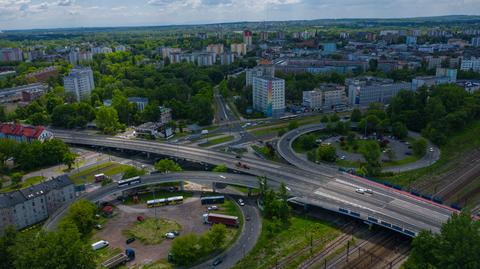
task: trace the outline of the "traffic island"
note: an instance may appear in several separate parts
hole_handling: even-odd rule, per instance
[[[180,231],[182,226],[175,221],[170,219],[162,218],[157,219],[153,218],[147,218],[142,220],[138,220],[132,227],[123,231],[124,235],[129,238],[136,238],[141,242],[146,245],[154,245],[159,244],[166,239],[166,234],[173,231]]]

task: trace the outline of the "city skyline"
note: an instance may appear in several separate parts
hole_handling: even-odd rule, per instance
[[[0,0],[0,30],[87,27],[153,26],[160,25],[177,25],[218,23],[242,21],[266,21],[360,18],[401,18],[448,15],[471,15],[480,14],[480,2],[472,0],[456,1],[434,0],[415,2],[410,0],[390,1],[381,0],[369,1],[348,0],[338,1],[328,0],[319,2],[314,0],[267,0],[263,1],[245,0],[187,0],[183,1],[151,0],[132,1],[124,0],[101,0],[97,1],[89,0]]]

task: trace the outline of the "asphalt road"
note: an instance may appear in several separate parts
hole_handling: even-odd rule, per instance
[[[260,213],[256,207],[254,199],[246,199],[242,197],[245,202],[245,206],[241,206],[244,219],[243,229],[241,234],[234,244],[230,248],[220,255],[192,268],[195,269],[203,269],[210,268],[227,269],[232,267],[253,249],[261,233],[262,225]],[[216,266],[211,265],[219,257],[221,257],[222,263]],[[250,221],[246,221],[245,216],[250,216]]]
[[[232,169],[243,171],[255,176],[265,176],[270,179],[274,179],[278,182],[285,182],[297,201],[314,204],[339,213],[339,208],[347,209],[353,215],[363,219],[372,216],[397,226],[417,232],[425,229],[438,232],[442,224],[447,221],[454,210],[448,207],[435,204],[431,202],[409,194],[383,186],[349,174],[340,172],[335,167],[318,167],[310,163],[305,166],[303,162],[299,164],[300,169],[289,165],[246,157],[238,159],[233,155],[199,148],[140,140],[130,140],[121,138],[96,135],[89,135],[82,132],[56,131],[55,136],[62,139],[67,143],[139,151],[170,156],[196,162],[214,164],[214,165],[223,164]],[[362,195],[355,192],[355,188],[369,188],[373,190],[374,195]],[[236,167],[238,162],[247,165],[248,169]],[[257,185],[256,180],[250,184]]]

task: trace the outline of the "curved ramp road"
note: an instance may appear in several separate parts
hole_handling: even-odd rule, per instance
[[[436,204],[426,200],[348,174],[340,172],[335,168],[331,167],[304,166],[304,163],[299,164],[299,168],[269,161],[245,157],[238,159],[233,155],[199,148],[140,140],[130,140],[121,138],[98,135],[92,135],[80,132],[56,131],[55,136],[71,144],[130,150],[165,155],[201,163],[218,164],[226,164],[229,168],[243,171],[254,176],[265,176],[270,179],[286,183],[297,202],[319,206],[323,208],[365,220],[375,221],[381,225],[411,235],[425,229],[438,233],[442,223],[446,222],[454,210],[448,207]],[[373,194],[361,194],[356,192],[356,188],[367,188],[372,190]],[[244,166],[249,168],[237,168],[238,161]],[[256,186],[257,182],[256,178],[250,177],[254,179],[251,186]],[[234,183],[239,185],[235,176]]]

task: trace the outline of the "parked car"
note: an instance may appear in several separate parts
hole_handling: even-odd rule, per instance
[[[208,209],[209,211],[218,210],[219,209],[218,206],[212,205],[214,206],[209,206]]]
[[[222,258],[218,258],[214,260],[212,264],[214,266],[216,266],[222,263],[223,261],[223,259]]]
[[[93,227],[95,227],[95,229],[99,230],[103,229],[103,226],[101,224],[97,224]]]
[[[146,219],[142,216],[137,216],[137,221],[142,222]]]
[[[176,230],[172,231],[169,232],[172,233],[176,236],[179,236],[180,234],[180,232]]]
[[[165,238],[170,239],[174,239],[176,237],[174,233],[170,232],[168,232],[165,234]]]
[[[132,243],[136,240],[133,236],[132,238],[128,238],[126,241],[126,244],[128,244]]]
[[[243,200],[244,199],[238,199],[238,202],[240,206],[244,206],[245,204]]]

